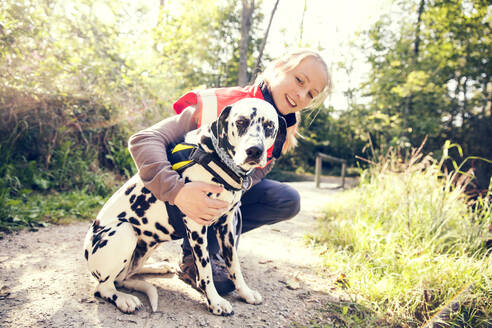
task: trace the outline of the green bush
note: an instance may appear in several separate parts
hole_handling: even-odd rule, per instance
[[[344,277],[344,286],[349,293],[359,295],[360,303],[374,313],[365,326],[380,325],[382,320],[390,326],[420,326],[438,312],[446,304],[456,296],[459,301],[460,307],[448,320],[449,327],[490,327],[492,311],[490,299],[492,270],[491,251],[487,244],[492,238],[489,227],[492,222],[492,207],[490,201],[490,193],[484,198],[479,198],[472,207],[464,191],[470,177],[457,171],[446,174],[442,173],[443,164],[448,155],[445,147],[443,160],[436,162],[429,156],[424,157],[416,152],[406,163],[393,152],[363,173],[360,186],[340,194],[328,204],[324,216],[320,222],[320,234],[311,237],[312,241],[323,247],[324,263],[328,270]]]

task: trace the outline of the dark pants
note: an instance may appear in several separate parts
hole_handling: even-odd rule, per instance
[[[249,190],[242,196],[240,209],[242,214],[242,233],[244,233],[264,225],[270,225],[293,217],[300,211],[300,195],[295,189],[283,183],[276,181],[267,179],[263,179]],[[215,229],[209,227],[208,232],[208,248],[210,254],[216,254],[219,250],[219,246],[216,237]],[[186,253],[191,251],[187,240],[185,237],[182,247]]]

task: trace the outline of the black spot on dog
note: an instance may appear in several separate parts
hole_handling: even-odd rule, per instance
[[[136,197],[136,196],[134,193],[130,198],[129,202],[132,203],[133,203]]]
[[[201,233],[204,234],[208,231],[207,230],[206,226],[203,226],[201,230]]]
[[[208,264],[207,263],[206,259],[202,258],[201,260],[201,264],[203,268],[204,267]]]
[[[144,257],[147,251],[148,247],[146,242],[142,240],[139,240],[135,249],[134,254],[134,263],[138,263],[138,261],[139,259]]]
[[[246,134],[249,125],[248,124],[244,124],[242,125],[238,125],[237,128],[238,136],[241,137]]]
[[[267,138],[271,137],[274,131],[274,129],[269,129],[265,128],[265,137]]]
[[[86,249],[84,253],[85,259],[88,260],[88,254],[89,256],[88,251],[87,249]]]
[[[99,220],[95,220],[92,225],[93,233],[95,233],[103,229],[103,228],[100,224]]]
[[[204,241],[202,237],[200,237],[197,239],[197,243],[201,245],[205,242]]]
[[[144,218],[143,216],[142,221],[143,224],[147,224],[148,222],[148,220],[145,216]]]
[[[125,192],[126,195],[129,195],[133,190],[136,186],[136,184],[134,184],[128,188]]]
[[[177,234],[173,233],[171,235],[171,239],[174,240],[178,240],[183,238],[184,237]]]
[[[112,297],[112,300],[115,301],[116,301],[118,297],[117,296],[115,293]]]
[[[106,282],[109,278],[110,276],[109,275],[103,280],[98,281],[101,283],[102,283]]]
[[[149,247],[152,247],[156,245],[158,243],[154,241],[153,241],[149,243]]]
[[[129,222],[133,224],[134,225],[135,225],[139,226],[140,224],[140,223],[136,218],[132,217],[129,219]]]
[[[214,193],[210,192],[208,194],[207,192],[207,197],[209,197]]]
[[[152,204],[156,202],[157,200],[157,199],[152,193],[152,195],[148,200],[149,203]]]
[[[146,200],[146,196],[142,194],[138,196],[135,202],[131,205],[131,209],[137,214],[137,216],[141,217],[145,215],[146,210],[148,210],[150,206],[150,203]]]
[[[195,245],[194,249],[193,247],[195,253],[199,260],[203,257],[203,253],[201,247],[199,245]]]
[[[116,306],[116,302],[111,298],[107,297],[109,298],[104,298],[105,300],[112,304]]]
[[[103,239],[105,233],[106,233],[112,228],[106,228],[108,229],[101,230],[96,233],[93,237],[92,241],[92,245],[93,249],[92,250],[92,254],[95,254],[99,248],[103,248],[107,243],[108,241]]]
[[[113,236],[116,232],[116,230],[111,231],[108,235],[109,236]]]
[[[204,280],[203,279],[201,280],[199,285],[202,290],[205,291],[206,287],[206,284]]]
[[[99,291],[98,291],[94,293],[94,296],[99,298],[103,298],[102,297]]]
[[[144,186],[141,190],[142,193],[147,194],[151,193],[150,190],[149,190],[145,187]]]
[[[145,230],[143,233],[145,235],[150,237],[153,236],[153,233],[150,231]]]
[[[158,222],[156,222],[155,225],[156,228],[161,231],[165,234],[168,235],[169,233],[168,229],[163,226]]]
[[[99,248],[103,248],[107,244],[108,240],[103,240],[103,241],[99,243]]]
[[[125,216],[126,218],[126,212],[122,212],[116,216],[120,219],[124,218]]]
[[[95,277],[98,281],[100,279],[100,275],[98,271],[97,270],[93,272],[90,273]]]
[[[207,148],[211,150],[213,150],[214,149],[212,141],[210,137],[202,136],[199,142]],[[216,123],[214,122],[212,125],[213,125]]]
[[[230,247],[224,247],[223,250],[223,255],[224,261],[228,268],[229,267],[230,267],[232,259],[232,248]]]
[[[192,240],[196,241],[197,240],[199,236],[197,232],[195,231],[194,230],[191,234],[191,236]]]
[[[133,228],[137,235],[140,235],[141,234],[141,230],[138,228],[134,226],[133,227]]]
[[[191,180],[187,177],[185,177],[184,182],[187,183],[191,182]]]
[[[217,222],[220,225],[224,225],[226,223],[227,219],[227,215],[222,215]]]

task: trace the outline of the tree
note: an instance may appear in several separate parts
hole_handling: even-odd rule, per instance
[[[492,65],[492,45],[490,38],[490,16],[488,12],[489,2],[482,0],[454,0],[450,1],[438,0],[415,0],[411,2],[400,2],[401,16],[401,23],[397,24],[387,16],[383,17],[365,33],[364,51],[372,68],[367,81],[362,87],[369,98],[367,116],[362,118],[361,131],[365,135],[370,134],[378,144],[408,147],[417,146],[428,136],[427,151],[439,151],[445,139],[450,139],[462,145],[466,155],[478,155],[492,159],[492,150],[477,140],[483,140],[492,129],[491,113],[487,106],[490,102],[490,93],[487,89],[491,79]],[[380,129],[368,122],[376,119],[384,124]]]
[[[268,25],[261,43],[258,56],[254,67],[252,71],[252,76],[249,83],[253,83],[256,78],[256,76],[260,70],[260,65],[264,50],[268,36],[273,18],[277,8],[279,1],[280,0],[276,0],[276,1],[271,13]]]
[[[248,76],[247,65],[248,48],[250,35],[251,26],[251,22],[255,5],[254,0],[242,0],[241,23],[241,31],[240,50],[239,48],[240,56],[239,61],[238,84],[242,86],[246,85],[249,80]]]

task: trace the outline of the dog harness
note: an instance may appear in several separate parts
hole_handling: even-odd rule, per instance
[[[246,173],[243,175],[236,172],[223,162],[219,156],[215,152],[211,153],[205,152],[199,145],[191,144],[183,142],[176,145],[168,155],[168,159],[172,165],[172,169],[181,174],[186,168],[198,163],[208,171],[215,178],[217,182],[223,185],[227,190],[246,190],[250,188],[252,183],[251,177]]]

